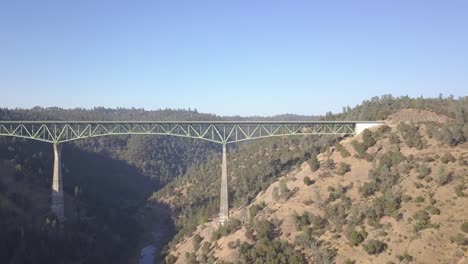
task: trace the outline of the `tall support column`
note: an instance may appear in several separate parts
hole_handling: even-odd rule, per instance
[[[227,162],[226,145],[227,144],[223,143],[222,164],[221,186],[220,205],[220,209],[219,220],[221,225],[222,225],[227,221],[229,217],[228,206],[228,188],[227,167]]]
[[[61,145],[57,144],[53,144],[54,152],[54,157],[53,178],[52,187],[51,208],[51,212],[56,215],[57,219],[62,224],[65,218],[64,213],[64,209],[63,186],[62,176],[61,155]]]

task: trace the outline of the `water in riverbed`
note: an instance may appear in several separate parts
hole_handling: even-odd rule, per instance
[[[154,255],[156,254],[160,254],[161,249],[162,251],[163,244],[162,237],[163,239],[164,231],[160,229],[157,229],[153,234],[153,243],[146,246],[141,250],[139,264],[153,264]]]

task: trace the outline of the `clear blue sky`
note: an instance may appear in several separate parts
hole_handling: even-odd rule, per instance
[[[69,108],[103,106],[107,107],[180,108],[196,108],[200,111],[226,115],[269,115],[283,113],[310,114],[322,114],[328,111],[340,111],[343,105],[352,106],[373,96],[385,94],[433,97],[440,95],[468,96],[468,1],[374,1],[305,1],[247,0],[224,1],[220,0],[204,1],[153,0],[143,1],[96,0],[64,1],[19,1],[0,2],[0,107],[59,106]]]

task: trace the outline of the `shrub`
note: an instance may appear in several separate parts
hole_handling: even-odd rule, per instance
[[[169,254],[165,259],[165,263],[168,264],[172,264],[176,263],[177,259],[177,257],[173,256],[175,255]]]
[[[305,177],[304,177],[303,181],[306,186],[309,186],[315,183],[316,182],[312,180],[307,176]]]
[[[310,217],[310,221],[312,225],[315,230],[322,229],[323,229],[327,226],[328,222],[325,218],[323,218],[318,215],[316,215],[310,214],[309,217]]]
[[[359,191],[364,198],[368,197],[374,194],[379,188],[379,187],[376,181],[372,181],[370,182],[366,182],[361,186],[359,187]]]
[[[344,194],[344,189],[341,185],[337,185],[339,186],[335,189],[334,187],[329,186],[329,191],[330,191],[328,200],[329,202],[334,201],[339,198],[341,198]]]
[[[365,129],[362,133],[363,143],[366,148],[368,148],[374,146],[376,143],[376,141],[374,137],[373,136],[371,131],[367,129]]]
[[[464,222],[461,226],[461,228],[463,232],[468,233],[468,221]]]
[[[404,255],[397,255],[398,260],[401,262],[403,262],[403,261],[407,263],[410,262],[414,261],[413,260],[413,257],[407,253],[405,251]]]
[[[415,232],[419,232],[421,230],[432,227],[429,214],[424,210],[420,210],[413,215],[413,219],[416,221],[413,225],[413,229]]]
[[[253,227],[256,233],[256,236],[257,240],[265,239],[270,240],[274,238],[275,234],[275,228],[273,224],[268,220],[259,220],[254,222],[254,226]]]
[[[314,263],[319,264],[325,264],[334,263],[334,259],[336,255],[336,250],[329,247],[318,247],[316,251],[315,252],[315,256]],[[305,263],[307,262],[302,262]]]
[[[450,162],[455,162],[456,160],[454,156],[450,153],[445,153],[441,158],[440,156],[440,161],[445,164],[448,164]]]
[[[440,210],[436,207],[434,205],[430,205],[432,206],[427,207],[427,209],[431,215],[440,215]]]
[[[455,192],[458,197],[465,197],[464,191],[466,188],[464,184],[461,184],[454,187]]]
[[[313,229],[308,228],[307,229],[303,231],[295,237],[295,244],[299,245],[304,248],[308,248],[316,242],[316,240],[313,235],[312,230]]]
[[[250,219],[252,219],[256,216],[259,211],[263,210],[263,207],[264,209],[266,205],[265,202],[261,202],[263,203],[252,205],[249,209],[249,213]]]
[[[399,151],[397,150],[393,151],[389,151],[384,154],[380,159],[379,165],[378,165],[377,169],[380,170],[381,170],[383,166],[386,166],[388,168],[392,168],[392,167],[397,165],[406,160],[405,156]]]
[[[310,225],[311,223],[309,213],[305,212],[303,215],[299,215],[294,211],[293,215],[292,216],[293,224],[294,222],[297,231],[301,230],[305,227]]]
[[[279,199],[279,194],[278,187],[274,187],[272,191],[272,198],[276,201],[280,200]]]
[[[406,194],[402,196],[402,201],[406,203],[407,202],[411,201],[412,199],[412,197],[408,195],[407,196]]]
[[[374,199],[373,204],[373,208],[375,212],[378,217],[381,217],[385,215],[395,217],[393,218],[398,218],[399,212],[398,208],[399,209],[401,201],[401,197],[394,194],[391,190],[392,189],[389,189],[385,191],[383,196]]]
[[[450,173],[447,173],[446,170],[446,166],[442,165],[439,168],[438,174],[436,180],[436,181],[439,185],[443,185],[447,184],[450,180]]]
[[[194,251],[198,251],[198,250],[200,247],[200,242],[202,241],[202,237],[200,235],[196,234],[193,238],[193,245]]]
[[[391,128],[390,127],[386,125],[381,125],[383,126],[378,127],[377,131],[374,134],[374,138],[378,139],[383,137],[387,134],[391,132]]]
[[[372,240],[374,239],[368,241],[368,243],[363,245],[364,250],[369,254],[374,254],[372,255],[378,254],[382,252],[387,249],[387,244],[378,240]]]
[[[408,124],[404,123],[406,122],[401,122],[397,127],[400,132],[402,136],[404,141],[408,147],[413,148],[421,149],[423,148],[423,144],[420,133],[419,134],[419,129],[412,121]]]
[[[421,203],[425,201],[425,199],[421,196],[419,196],[415,198],[414,201],[414,202],[419,203]]]
[[[352,230],[348,232],[347,237],[352,246],[357,246],[362,242],[364,241],[367,236],[367,232],[363,231],[365,230],[359,232],[354,230]]]
[[[423,179],[424,178],[431,173],[431,168],[426,164],[428,163],[424,162],[423,163],[422,162],[418,168],[418,172],[420,174],[416,177],[419,179]]]
[[[338,175],[343,175],[350,171],[351,171],[351,166],[349,164],[342,162],[340,162],[339,165],[337,172]]]
[[[449,124],[445,124],[441,129],[437,131],[436,136],[435,138],[440,141],[451,146],[455,146],[459,144],[464,143],[466,140],[463,129],[460,125]]]
[[[188,252],[185,253],[186,263],[189,264],[195,264],[197,263],[196,256],[195,252],[190,253]]]
[[[461,166],[468,166],[468,160],[463,158],[460,158],[458,161],[458,165]],[[468,125],[467,126],[468,128]]]
[[[455,242],[457,245],[462,246],[467,246],[468,244],[468,238],[467,238],[462,234],[458,234],[455,236],[450,237],[451,242]]]
[[[318,160],[316,155],[312,155],[310,159],[309,158],[308,163],[312,171],[313,172],[317,171],[320,167],[320,164]]]
[[[362,143],[357,142],[359,141],[353,140],[351,143],[354,149],[357,154],[358,158],[362,159],[364,156],[367,150],[367,147]]]
[[[391,133],[389,137],[389,143],[393,145],[397,145],[401,143],[400,139],[398,135],[394,133]]]
[[[327,158],[324,163],[324,165],[323,163],[325,169],[329,170],[333,170],[335,167],[335,163],[333,159],[329,158]]]
[[[343,158],[349,157],[350,155],[349,151],[345,148],[338,142],[335,145],[335,149],[340,152],[340,154],[342,157]]]

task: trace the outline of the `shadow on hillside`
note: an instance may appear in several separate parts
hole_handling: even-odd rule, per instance
[[[135,167],[122,160],[115,160],[105,155],[86,151],[71,144],[63,144],[62,157],[66,223],[64,233],[57,233],[47,224],[45,218],[49,216],[53,161],[53,152],[51,144],[27,140],[7,139],[0,140],[0,160],[13,161],[22,170],[12,171],[22,177],[9,177],[17,180],[14,184],[21,187],[27,183],[29,194],[10,188],[9,182],[1,185],[3,191],[13,197],[13,205],[23,208],[19,195],[29,196],[31,205],[24,217],[7,208],[0,208],[1,222],[4,230],[0,232],[3,241],[0,245],[0,263],[22,263],[28,259],[35,259],[37,263],[119,263],[128,263],[139,258],[140,246],[149,231],[144,224],[149,211],[157,220],[150,226],[156,230],[164,230],[163,235],[158,243],[156,255],[160,255],[165,245],[172,239],[174,227],[169,209],[162,205],[147,207],[147,199],[159,187],[155,181],[145,176]],[[40,201],[41,206],[39,211],[36,207]],[[37,197],[42,197],[39,201]]]

